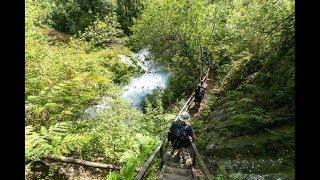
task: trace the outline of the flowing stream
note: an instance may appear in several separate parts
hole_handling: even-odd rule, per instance
[[[144,71],[144,73],[138,76],[131,79],[128,84],[124,87],[122,97],[132,103],[134,107],[141,110],[143,106],[141,106],[143,101],[146,96],[152,94],[152,91],[156,89],[162,89],[166,87],[169,74],[166,72],[160,67],[155,65],[152,57],[147,49],[143,49],[133,55],[138,59],[137,65],[141,67]],[[125,57],[122,54],[121,58],[122,60],[127,61],[127,60],[128,59],[124,60]]]
[[[121,62],[133,66],[138,66],[142,69],[143,73],[131,78],[127,84],[122,88],[122,98],[132,103],[136,109],[142,110],[142,103],[146,96],[151,95],[153,90],[158,89],[162,89],[166,87],[169,76],[169,74],[160,67],[155,65],[153,58],[149,51],[147,49],[143,49],[133,54],[134,60],[127,56],[120,54],[119,55]],[[94,117],[99,112],[106,108],[110,107],[111,102],[112,103],[113,99],[109,97],[104,97],[95,105],[90,107],[85,110],[82,117],[86,119],[90,119]]]

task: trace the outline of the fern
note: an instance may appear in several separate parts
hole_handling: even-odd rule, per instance
[[[82,147],[87,143],[90,141],[91,137],[89,136],[82,135],[76,134],[67,134],[62,140],[61,145],[62,143],[61,150],[62,152],[67,154],[76,149],[80,149]]]
[[[121,175],[115,172],[113,172],[109,174],[106,178],[108,180],[121,180],[120,176]]]
[[[119,162],[121,163],[130,161],[132,159],[136,158],[136,153],[135,152],[131,150],[128,150],[124,152],[120,158]]]
[[[226,101],[228,102],[224,103],[222,107],[231,107],[236,105],[237,103],[237,101]]]
[[[131,160],[133,161],[128,161],[124,167],[120,170],[121,177],[122,177],[121,179],[129,180],[134,179],[134,178],[136,174],[135,169],[137,161],[138,160]]]
[[[53,126],[50,126],[47,130],[43,125],[40,129],[40,132],[35,132],[32,126],[25,127],[25,135],[26,141],[25,145],[26,157],[28,159],[35,160],[39,160],[42,156],[46,155],[51,154],[58,156],[65,154],[69,154],[76,149],[80,149],[91,140],[91,136],[84,134],[75,134],[71,133],[72,129],[71,122],[61,122],[63,123],[58,123]]]
[[[260,116],[255,114],[245,113],[239,113],[241,114],[237,114],[230,117],[235,123],[235,124],[240,125],[249,125],[254,122],[256,121],[257,122],[261,122],[263,119],[264,118]]]
[[[72,127],[71,122],[59,122],[61,123],[57,123],[54,125],[49,127],[49,131],[48,132],[50,136],[57,136],[62,135],[60,136],[66,135],[66,133],[70,131]]]
[[[135,170],[137,165],[142,164],[146,161],[147,157],[151,154],[159,142],[160,141],[156,140],[150,136],[143,135],[139,133],[135,135],[134,142],[135,143],[131,146],[134,150],[129,149],[122,153],[122,156],[121,156],[119,161],[122,163],[126,162],[125,164],[118,173],[108,175],[106,179],[119,179],[117,178],[124,179],[129,179],[127,180],[134,179],[134,178],[136,174]]]

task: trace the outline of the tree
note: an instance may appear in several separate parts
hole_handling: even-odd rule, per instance
[[[118,20],[121,25],[121,27],[124,32],[127,36],[130,36],[132,33],[133,32],[129,29],[132,27],[134,18],[138,18],[143,8],[143,2],[140,1],[142,0],[117,0],[117,5],[116,12],[118,16]]]
[[[208,42],[211,29],[209,25],[210,19],[207,8],[205,6],[204,2],[199,0],[191,1],[192,0],[185,1],[173,0],[175,1],[158,0],[147,3],[145,7],[140,19],[136,21],[136,24],[131,28],[134,32],[132,39],[139,47],[150,47],[150,51],[156,56],[156,59],[169,69],[175,71],[181,72],[182,69],[188,69],[189,74],[195,77],[198,73],[197,69],[203,70],[207,68],[207,62],[204,61],[203,56],[203,49]]]
[[[53,2],[52,8],[51,19],[53,23],[53,27],[56,29],[66,33],[75,34],[79,31],[82,31],[94,22],[98,18],[102,18],[113,13],[116,7],[116,3],[112,1],[108,0],[49,0]]]

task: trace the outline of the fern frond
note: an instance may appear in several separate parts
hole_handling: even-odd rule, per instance
[[[50,136],[62,136],[67,134],[67,132],[71,131],[72,127],[72,126],[71,122],[62,122],[55,124],[56,125],[50,127],[48,131],[48,132]]]
[[[72,153],[70,152],[76,149],[76,148],[80,149],[81,148],[91,140],[91,136],[87,135],[73,134],[67,134],[61,141],[61,147],[60,145],[61,152],[67,154]]]
[[[48,136],[48,132],[47,128],[46,128],[42,126],[41,125],[40,131],[40,135],[41,135],[45,138],[49,137]]]

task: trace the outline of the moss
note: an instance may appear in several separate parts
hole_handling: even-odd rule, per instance
[[[231,137],[228,137],[228,129],[222,129],[213,137],[214,145],[211,150],[213,151],[211,153],[209,147],[209,154],[214,154],[220,157],[234,157],[239,154],[243,156],[250,156],[248,157],[257,156],[262,156],[267,157],[271,155],[274,156],[282,156],[286,154],[291,154],[295,146],[294,143],[294,128],[290,126],[287,126],[261,133],[257,133],[252,135],[248,135],[236,137],[232,137],[232,133],[229,133]]]

